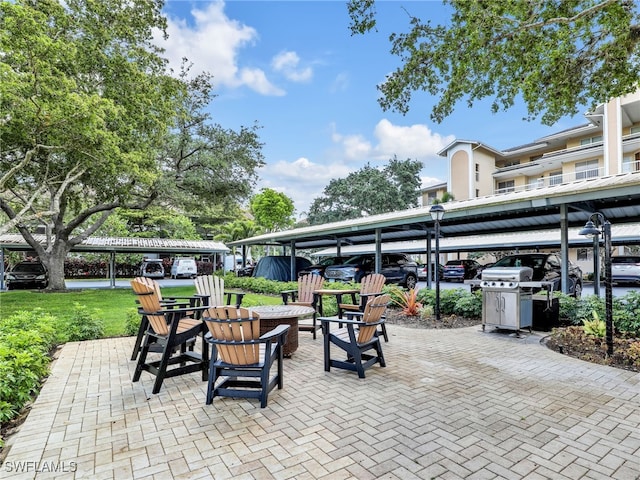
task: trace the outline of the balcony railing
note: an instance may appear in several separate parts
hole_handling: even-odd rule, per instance
[[[532,190],[540,188],[570,183],[579,180],[583,180],[593,178],[597,178],[604,175],[604,168],[590,168],[581,171],[557,175],[542,177],[524,185],[517,185],[512,187],[498,188],[494,191],[495,194],[499,194]],[[636,170],[640,170],[640,162],[634,162],[639,164],[636,168]]]

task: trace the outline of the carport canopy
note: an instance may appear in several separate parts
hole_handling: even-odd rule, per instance
[[[568,284],[568,268],[569,228],[582,227],[594,212],[600,212],[612,224],[631,224],[640,222],[640,171],[617,175],[583,180],[557,185],[444,203],[445,215],[440,224],[441,238],[472,236],[477,239],[477,248],[469,247],[466,251],[483,249],[483,235],[511,232],[528,232],[531,236],[542,230],[554,229],[560,231],[560,249],[564,264],[562,280],[563,290]],[[318,249],[334,247],[337,255],[341,255],[341,246],[375,244],[376,270],[379,271],[382,243],[424,240],[427,257],[431,256],[431,233],[435,227],[427,206],[407,210],[265,234],[228,243],[230,246],[275,245],[290,248],[290,254],[293,259],[297,249]],[[630,244],[640,244],[640,232],[625,239]]]
[[[110,279],[111,287],[115,286],[115,253],[163,253],[201,255],[207,255],[219,253],[225,254],[231,250],[223,243],[214,241],[150,238],[124,237],[89,237],[71,249],[72,252],[110,253]],[[15,251],[28,251],[33,249],[20,234],[6,234],[0,236],[0,290],[4,290],[4,250]],[[45,235],[34,235],[35,240],[44,245],[46,240]]]

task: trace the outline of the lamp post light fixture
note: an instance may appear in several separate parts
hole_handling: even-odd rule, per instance
[[[580,235],[591,237],[602,235],[604,240],[604,254],[605,280],[606,336],[607,356],[613,355],[613,305],[612,282],[611,242],[611,224],[601,212],[595,212],[589,218],[583,229],[579,230]]]
[[[443,206],[439,204],[435,204],[430,207],[429,212],[434,222],[435,228],[435,274],[436,286],[435,307],[434,311],[436,320],[440,320],[440,289],[439,266],[439,257],[440,253],[439,249],[440,227],[440,221],[444,218],[445,210]]]

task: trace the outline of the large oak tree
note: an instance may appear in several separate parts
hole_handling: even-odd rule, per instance
[[[310,207],[307,219],[309,224],[313,225],[358,218],[365,216],[403,210],[417,206],[420,193],[420,181],[419,173],[423,166],[421,162],[409,159],[402,161],[394,158],[382,169],[375,168],[368,164],[344,178],[331,180],[320,197],[314,199]]]
[[[153,29],[163,30],[165,26],[161,0],[134,2],[126,0],[18,0],[0,3],[0,104],[2,115],[0,119],[0,210],[8,217],[2,229],[16,228],[50,270],[50,289],[64,289],[64,258],[71,248],[96,231],[116,208],[143,209],[154,203],[170,208],[182,209],[186,204],[223,202],[230,195],[226,179],[232,188],[239,186],[238,177],[251,182],[256,166],[262,165],[261,146],[253,129],[244,129],[238,133],[207,125],[207,116],[198,111],[210,97],[208,79],[202,77],[192,82],[167,74],[167,66],[161,51],[152,45]],[[45,244],[36,241],[35,233],[45,233]],[[248,191],[244,186],[234,190],[231,196]]]
[[[381,96],[379,102],[383,108],[407,113],[413,93],[424,91],[438,99],[431,113],[432,120],[440,122],[451,113],[458,102],[465,99],[469,107],[482,98],[492,98],[492,111],[509,109],[519,97],[526,103],[530,119],[540,116],[544,123],[551,124],[563,116],[576,114],[584,105],[592,106],[637,90],[640,76],[640,4],[633,0],[488,0],[484,1],[448,0],[451,10],[450,20],[444,25],[435,25],[428,19],[422,19],[411,15],[411,1],[406,6],[410,19],[410,32],[391,34],[391,52],[400,57],[402,65],[378,86]],[[350,0],[348,6],[353,33],[364,33],[376,28],[376,0]]]

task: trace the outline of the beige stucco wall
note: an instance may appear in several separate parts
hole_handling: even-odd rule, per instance
[[[450,180],[451,192],[456,200],[465,200],[469,199],[469,156],[467,152],[463,150],[458,150],[452,155],[450,167],[451,175]]]
[[[495,157],[487,151],[480,149],[473,151],[473,168],[474,192],[478,189],[478,196],[490,195],[494,193],[493,188],[493,179],[492,174],[495,170]],[[475,164],[479,164],[479,181],[475,181]]]

